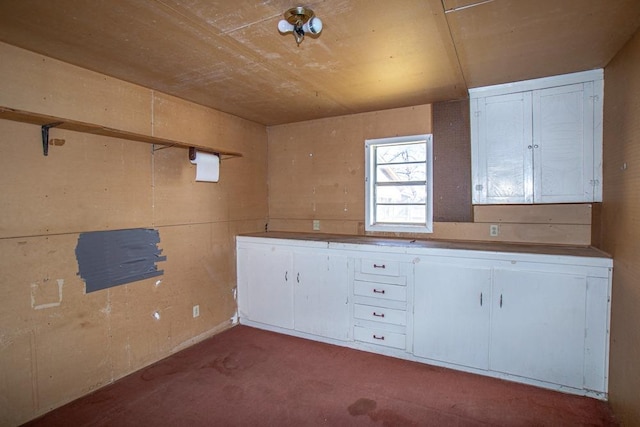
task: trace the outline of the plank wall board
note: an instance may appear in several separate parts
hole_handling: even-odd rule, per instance
[[[598,248],[602,248],[602,203],[593,203],[592,206],[591,239],[591,245]]]
[[[140,134],[148,134],[151,130],[151,93],[148,89],[118,80],[50,58],[32,53],[0,42],[0,57],[8,59],[0,62],[0,74],[3,78],[0,96],[0,105],[20,110],[48,115],[73,119],[77,121],[95,124]]]
[[[4,369],[0,389],[0,425],[18,425],[167,356],[228,327],[235,312],[235,234],[263,231],[268,216],[267,189],[267,134],[264,126],[59,62],[0,44],[2,85],[0,105],[149,135],[178,136],[191,143],[221,143],[231,151],[247,150],[247,156],[222,160],[220,183],[195,183],[195,166],[188,161],[187,150],[174,147],[155,150],[149,143],[60,129],[51,130],[52,137],[65,139],[64,146],[51,146],[47,158],[42,155],[40,125],[0,119],[0,255],[0,321],[2,325],[0,363]],[[75,253],[79,232],[132,228],[156,228],[161,236],[159,245],[167,259],[158,266],[165,275],[86,294],[84,283],[79,277]],[[154,123],[152,100],[163,100]],[[200,304],[200,316],[193,319],[192,308]]]
[[[362,221],[327,220],[320,220],[320,230],[314,233],[330,233],[354,235],[360,235],[364,234],[364,225]],[[301,233],[308,232],[313,232],[313,220],[305,219],[280,219],[269,217],[269,230],[273,230],[285,232],[297,232]]]
[[[247,141],[238,141],[238,132],[242,133],[247,128],[265,134],[265,127],[229,114],[222,113],[200,105],[195,104],[153,90],[153,136],[196,146],[213,149],[223,152],[228,152],[234,155],[243,154],[237,150],[238,144]]]
[[[110,330],[112,326],[110,315],[109,292],[103,292],[84,295],[84,284],[78,276],[74,250],[77,240],[77,234],[64,234],[0,240],[0,269],[4,274],[0,277],[2,340],[0,364],[3,368],[2,394],[4,398],[0,400],[0,419],[3,425],[14,425],[20,414],[42,413],[111,381],[113,377],[110,360]]]
[[[530,204],[532,205],[474,205],[473,209],[474,213],[474,221],[482,223],[518,223],[541,224],[572,224],[589,225],[592,221],[592,204],[562,204],[540,205]]]
[[[312,220],[289,219],[288,220],[269,218],[269,231],[276,231],[305,233],[305,232],[394,237],[415,238],[429,240],[439,240],[520,243],[559,245],[589,246],[591,242],[590,234],[591,226],[578,224],[520,224],[510,223],[500,224],[498,236],[494,237],[489,235],[489,226],[483,223],[461,222],[435,222],[432,234],[378,232],[374,233],[365,233],[363,221],[346,221],[320,220],[320,231],[312,231]]]
[[[209,222],[228,221],[228,216],[227,204],[221,202],[226,196],[225,185],[220,183],[215,184],[195,181],[196,167],[189,162],[188,153],[183,150],[175,149],[168,149],[155,152],[153,158],[155,175],[154,176],[154,223],[158,226],[163,226],[175,224],[205,223]],[[224,160],[221,165],[221,172],[222,182],[227,181],[222,170],[226,166]]]
[[[490,236],[488,225],[482,223],[460,222],[434,222],[433,233],[428,235],[420,234],[406,234],[407,237],[441,240],[453,240],[490,242],[523,243],[557,245],[590,246],[590,225],[558,224],[531,224],[525,223],[499,224],[499,236]],[[377,235],[400,236],[396,233],[373,233],[367,235]]]
[[[0,175],[3,186],[3,213],[0,217],[0,238],[26,236],[141,227],[150,223],[152,218],[151,187],[151,145],[68,131],[59,131],[58,136],[65,139],[65,145],[51,148],[49,157],[42,156],[39,126],[0,120],[0,157],[3,161]]]
[[[609,397],[612,406],[622,425],[640,425],[640,363],[640,291],[640,51],[640,31],[634,36],[605,69],[603,182],[603,201],[601,207],[601,248],[614,256],[614,265],[611,306],[611,333]]]

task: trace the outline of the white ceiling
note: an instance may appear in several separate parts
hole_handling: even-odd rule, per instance
[[[640,0],[312,0],[305,4],[292,0],[0,0],[0,40],[29,50],[268,125],[465,98],[468,88],[604,67],[640,26]],[[308,37],[297,47],[292,35],[280,35],[276,25],[287,9],[301,4],[312,8],[325,25],[319,38]]]

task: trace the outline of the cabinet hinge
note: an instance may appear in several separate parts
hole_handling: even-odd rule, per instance
[[[483,186],[482,184],[479,184],[475,185],[475,190],[477,191],[481,191],[483,190]]]
[[[595,187],[599,185],[600,184],[599,180],[590,180],[589,182],[591,186]]]
[[[475,111],[474,114],[475,117],[479,117],[481,115],[481,111],[477,110],[479,111]]]
[[[595,103],[599,101],[599,96],[597,95],[593,95],[588,98],[592,99],[590,100]]]

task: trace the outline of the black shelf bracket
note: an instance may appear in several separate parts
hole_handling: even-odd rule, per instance
[[[41,126],[42,140],[43,154],[44,156],[48,156],[49,134],[49,129],[53,127],[56,127],[62,124],[64,122],[56,122],[54,123],[46,124]]]

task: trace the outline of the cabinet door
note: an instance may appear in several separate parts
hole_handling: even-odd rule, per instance
[[[246,255],[242,257],[246,260],[246,265],[239,266],[245,276],[246,285],[244,287],[248,295],[246,309],[246,315],[249,320],[279,327],[292,329],[294,325],[293,316],[293,301],[294,281],[292,267],[292,253],[288,250],[278,246],[267,246],[258,248],[245,248]]]
[[[490,368],[493,370],[579,388],[583,386],[585,329],[585,315],[587,280],[585,276],[537,271],[495,269],[494,273],[493,296],[493,309],[491,325]]]
[[[491,299],[491,269],[450,263],[421,262],[415,265],[414,330],[414,354],[418,356],[476,368],[487,369],[489,364],[489,326]]]
[[[593,82],[584,83],[533,91],[534,167],[534,199],[536,203],[583,202],[594,201],[594,171]]]
[[[532,135],[532,115],[531,92],[522,92],[513,94],[493,96],[477,99],[476,112],[473,112],[473,123],[472,132],[476,133],[472,139],[472,158],[474,170],[473,204],[496,203],[533,203],[533,197]]]
[[[295,330],[330,338],[345,340],[349,339],[350,324],[349,307],[349,269],[348,258],[340,256],[319,255],[311,253],[294,253],[295,278],[294,307]]]

